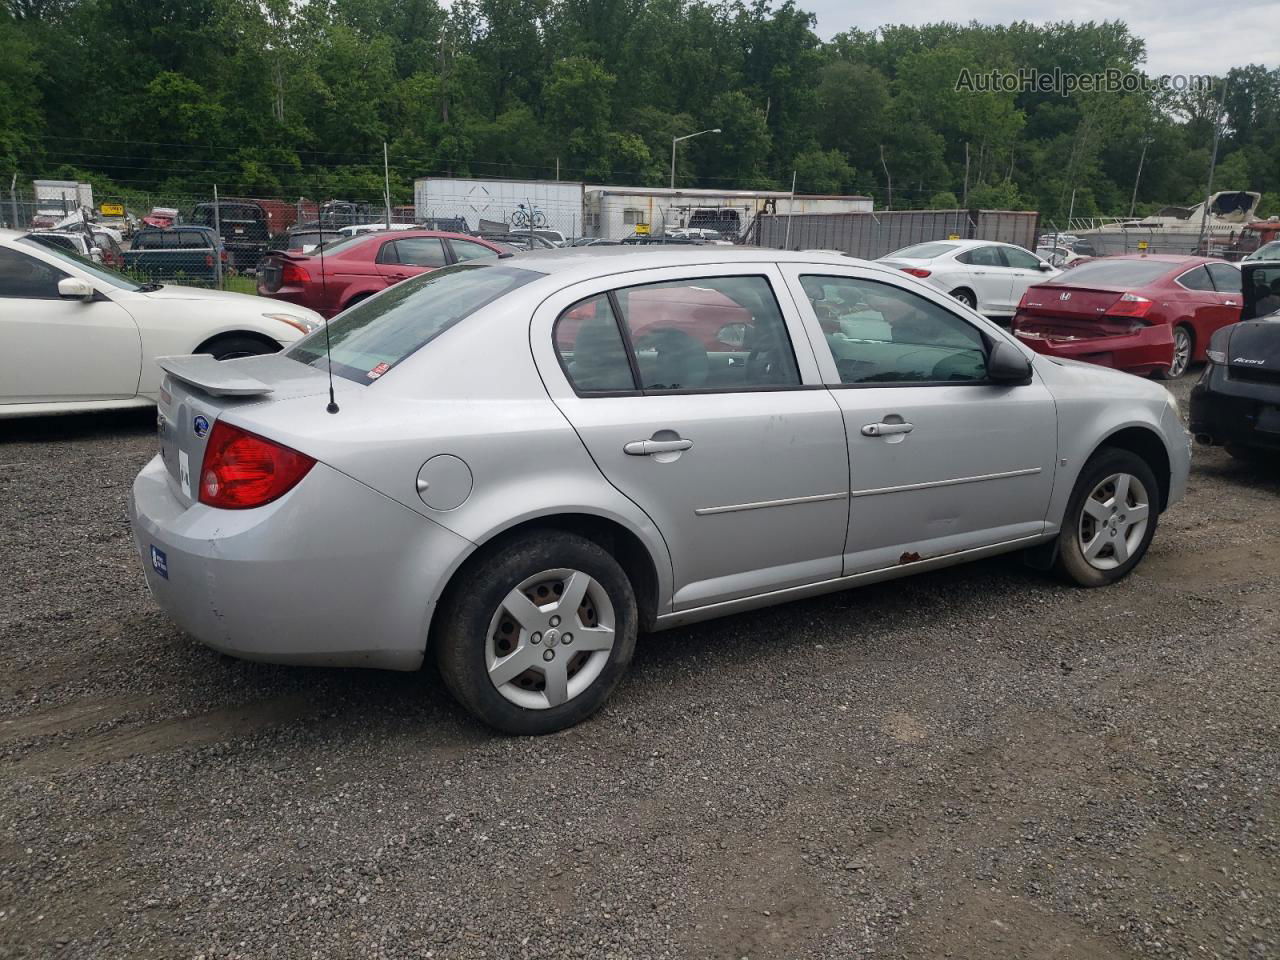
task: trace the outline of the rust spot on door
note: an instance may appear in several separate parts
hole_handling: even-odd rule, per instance
[[[916,552],[904,552],[899,559],[899,564],[906,564],[918,562],[922,560],[922,558],[920,554]]]

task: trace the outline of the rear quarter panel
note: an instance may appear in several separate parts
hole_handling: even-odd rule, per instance
[[[649,516],[604,479],[576,433],[551,400],[534,366],[529,346],[530,300],[515,296],[515,307],[499,305],[463,320],[369,386],[343,385],[339,394],[340,413],[325,413],[326,398],[315,396],[238,408],[231,420],[315,457],[479,546],[522,522],[556,514],[580,513],[612,520],[635,534],[648,550],[658,576],[659,614],[668,609],[672,588],[671,562],[664,541]],[[474,481],[469,499],[453,510],[428,508],[416,489],[417,475],[428,458],[448,453],[465,461]],[[458,556],[453,569],[467,558]]]

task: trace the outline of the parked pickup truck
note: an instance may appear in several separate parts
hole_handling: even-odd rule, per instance
[[[127,273],[148,281],[167,281],[190,285],[214,285],[218,279],[218,260],[225,271],[227,264],[227,251],[212,228],[183,225],[168,229],[144,228],[134,236],[130,249],[124,252],[124,268]]]

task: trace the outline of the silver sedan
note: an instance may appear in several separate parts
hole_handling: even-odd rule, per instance
[[[1162,512],[1185,493],[1190,453],[1174,401],[1162,386],[1108,369],[1035,355],[971,309],[898,270],[830,254],[699,247],[545,251],[455,265],[397,285],[351,309],[280,354],[219,363],[201,356],[162,359],[159,453],[139,474],[131,495],[132,531],[156,602],[189,634],[227,654],[263,661],[415,669],[433,654],[452,693],[478,717],[504,732],[546,733],[580,721],[604,703],[628,667],[638,634],[1012,551],[1084,587],[1103,586],[1126,576],[1145,555]]]

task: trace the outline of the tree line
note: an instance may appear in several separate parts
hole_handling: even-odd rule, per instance
[[[672,137],[720,128],[679,147],[676,174],[684,187],[789,189],[794,175],[799,193],[867,193],[881,208],[972,207],[1040,210],[1045,216],[1120,215],[1204,199],[1215,126],[1222,122],[1214,187],[1280,191],[1280,70],[1251,64],[1215,78],[1208,89],[1056,92],[956,89],[960,75],[1027,70],[1081,74],[1142,70],[1146,45],[1121,22],[988,25],[949,23],[848,31],[823,42],[814,17],[790,0],[456,0],[447,8],[429,0],[0,0],[0,174],[87,178],[108,192],[205,193],[217,182],[225,194],[377,198],[383,194],[383,144],[387,143],[394,202],[409,202],[413,177],[428,175],[536,178],[647,185],[667,183]]]

